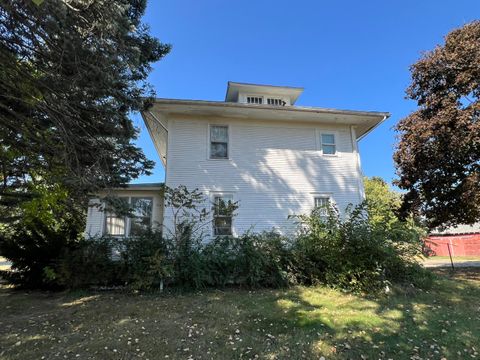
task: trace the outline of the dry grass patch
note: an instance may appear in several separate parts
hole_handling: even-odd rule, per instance
[[[57,358],[94,359],[254,359],[318,359],[323,356],[327,359],[453,359],[478,358],[480,326],[480,276],[477,270],[467,270],[452,275],[443,271],[433,289],[427,292],[410,289],[397,290],[389,296],[380,298],[365,298],[322,287],[250,291],[243,290],[207,291],[201,293],[158,295],[133,295],[114,293],[67,293],[57,294],[13,291],[4,287],[0,291],[0,306],[2,313],[0,320],[0,359],[53,359]]]

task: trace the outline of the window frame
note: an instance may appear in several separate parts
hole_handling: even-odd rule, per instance
[[[332,209],[334,208],[335,204],[333,197],[331,193],[312,193],[313,197],[313,208],[311,209],[315,210],[315,209],[320,206],[316,205],[317,199],[327,199],[328,203],[328,205],[332,207]],[[328,213],[323,214],[322,212],[320,215],[322,217],[327,217],[328,215]]]
[[[128,218],[127,216],[123,216],[124,226],[124,230],[123,234],[119,234],[115,235],[113,234],[109,234],[107,230],[108,229],[107,222],[107,218],[109,217],[118,218],[122,218],[121,216],[117,216],[113,211],[108,211],[105,209],[105,205],[103,205],[104,210],[103,223],[103,234],[109,236],[123,238],[128,237],[129,232],[128,223]],[[117,198],[126,199],[128,203],[129,205],[130,203],[130,197],[128,196],[120,196]],[[109,214],[113,214],[115,216],[110,216]]]
[[[211,233],[212,237],[225,236],[235,236],[234,225],[234,217],[233,215],[229,216],[223,215],[219,215],[222,217],[230,217],[230,234],[221,234],[217,235],[215,232],[216,227],[215,224],[215,219],[217,216],[215,213],[215,209],[213,209],[212,214],[212,226]],[[231,202],[234,203],[235,201],[234,193],[232,192],[211,192],[210,195],[210,200],[214,207],[215,205],[216,207],[215,199],[218,197],[229,197],[231,198]]]
[[[317,129],[316,133],[316,139],[317,149],[323,157],[339,157],[340,153],[338,147],[338,143],[339,135],[338,131],[333,130],[321,129]],[[334,143],[333,144],[329,143],[324,144],[323,142],[322,135],[333,135],[334,139]],[[330,154],[324,153],[323,149],[323,145],[330,146],[335,146],[335,152],[334,154]]]
[[[131,236],[131,229],[132,217],[126,216],[123,217],[125,226],[124,227],[124,233],[120,235],[112,235],[107,232],[107,219],[109,213],[115,214],[113,212],[104,210],[103,223],[103,235],[108,235],[117,238],[126,238]],[[149,227],[152,228],[153,226],[153,217],[154,207],[155,201],[154,196],[149,196],[134,195],[130,196],[117,196],[123,199],[127,199],[129,206],[132,206],[132,199],[135,198],[147,199],[151,200],[151,210]],[[123,218],[118,216],[114,216],[117,218]],[[133,236],[138,236],[137,234]]]
[[[150,212],[148,228],[152,228],[153,224],[153,214],[154,198],[151,196],[140,196],[136,195],[138,196],[130,196],[129,199],[129,203],[133,210],[133,199],[142,199],[151,200],[151,207]],[[135,218],[145,218],[148,216],[141,216],[139,217],[135,216],[133,217],[127,217],[128,219],[128,237],[132,236],[132,222]],[[134,236],[139,236],[137,235],[133,235]]]
[[[265,96],[261,95],[246,94],[244,95],[245,101],[245,103],[251,105],[262,105],[266,104],[265,101]],[[248,98],[254,98],[261,99],[261,102],[259,103],[252,102],[248,102]]]
[[[288,103],[285,98],[279,97],[267,97],[266,100],[266,105],[275,106],[286,106]],[[275,104],[275,102],[279,102],[279,104]],[[272,102],[271,104],[268,102]]]
[[[230,160],[231,158],[231,129],[230,125],[226,124],[222,124],[210,123],[209,125],[208,123],[207,133],[208,131],[207,138],[207,158],[208,160],[217,161],[221,161]],[[214,127],[226,127],[227,129],[227,157],[225,158],[212,158],[211,151],[211,143],[212,145],[211,136],[211,128]]]

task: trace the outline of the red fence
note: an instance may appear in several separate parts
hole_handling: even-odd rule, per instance
[[[425,245],[427,249],[431,250],[433,256],[449,256],[449,246],[452,256],[480,256],[480,232],[475,234],[442,235],[444,236],[434,235],[430,235],[425,241]]]

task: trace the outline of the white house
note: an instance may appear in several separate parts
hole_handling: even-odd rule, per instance
[[[289,215],[307,213],[316,205],[332,202],[343,212],[349,203],[355,204],[361,202],[364,197],[360,159],[357,143],[390,115],[385,112],[355,111],[295,106],[295,102],[302,92],[302,88],[228,82],[225,101],[157,99],[153,107],[143,113],[143,117],[166,171],[165,184],[172,188],[183,185],[190,189],[198,188],[205,196],[205,207],[210,207],[221,200],[238,202],[239,207],[233,220],[224,214],[213,212],[211,225],[207,231],[210,235],[223,234],[239,235],[248,230],[258,231],[275,229],[286,234],[292,229],[293,221],[288,219]],[[94,211],[89,214],[89,224],[99,224],[87,229],[87,233],[92,234],[92,229],[113,232],[112,221],[104,212]],[[170,208],[166,208],[151,217],[168,229],[172,223]],[[125,234],[128,234],[128,220],[125,221]]]

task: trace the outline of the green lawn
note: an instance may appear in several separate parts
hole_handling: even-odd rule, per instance
[[[0,359],[61,359],[65,358],[86,359],[194,359],[318,359],[323,356],[327,359],[462,359],[480,358],[480,271],[468,269],[451,276],[445,269],[433,289],[427,292],[412,289],[396,290],[390,296],[372,299],[352,295],[321,287],[250,291],[244,290],[210,291],[191,294],[149,295],[130,295],[115,293],[66,293],[56,294],[13,291],[4,286],[0,290]]]

